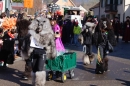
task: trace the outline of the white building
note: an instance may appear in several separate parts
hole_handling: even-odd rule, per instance
[[[116,16],[118,16],[121,22],[125,21],[126,17],[129,16],[130,16],[130,0],[100,0],[100,2],[96,4],[96,5],[89,9],[92,10],[94,13],[94,15],[100,18],[102,17],[106,17],[110,19],[112,19]]]
[[[1,0],[0,3],[0,13],[5,12],[5,11],[7,7],[10,11],[11,9],[11,0]],[[2,8],[2,9],[1,10],[1,8]]]

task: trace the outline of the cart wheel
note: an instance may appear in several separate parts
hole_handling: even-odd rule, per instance
[[[67,77],[65,73],[62,73],[61,79],[63,83],[67,80]]]
[[[50,71],[48,73],[48,79],[49,81],[53,79],[53,73],[54,72]]]
[[[71,79],[75,76],[74,71],[75,70],[69,70],[69,74]]]
[[[58,71],[57,70],[55,74],[57,79],[58,78],[59,78],[61,73]]]

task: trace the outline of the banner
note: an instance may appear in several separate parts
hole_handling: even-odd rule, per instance
[[[29,8],[33,8],[33,0],[24,0],[24,7]]]

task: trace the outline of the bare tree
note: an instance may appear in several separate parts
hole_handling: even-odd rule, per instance
[[[37,10],[41,10],[42,8],[42,0],[33,0],[33,8],[29,8],[28,10],[28,14],[33,15],[34,15],[34,14]]]

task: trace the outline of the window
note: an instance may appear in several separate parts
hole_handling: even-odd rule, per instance
[[[112,16],[113,20],[114,19],[116,15],[114,13]]]
[[[105,18],[105,15],[101,15],[101,18]]]
[[[107,0],[107,4],[110,4],[110,0]]]
[[[118,5],[122,4],[123,0],[118,0]]]
[[[101,7],[105,7],[105,0],[101,0]]]
[[[119,20],[120,22],[120,14],[117,15]]]
[[[101,0],[101,7],[103,7],[103,0]]]
[[[108,14],[107,13],[106,18],[110,19],[110,14]]]
[[[113,0],[113,4],[115,4],[115,0]]]

